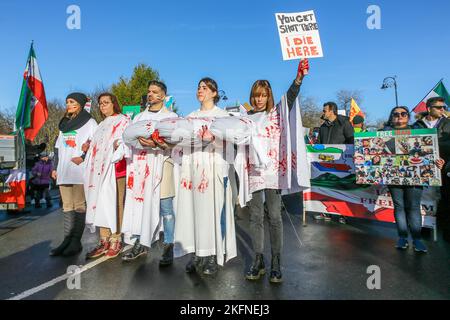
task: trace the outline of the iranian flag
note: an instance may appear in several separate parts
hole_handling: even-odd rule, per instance
[[[20,97],[16,114],[16,128],[19,132],[23,132],[26,139],[33,141],[44,124],[48,117],[48,111],[44,88],[39,68],[37,62],[34,50],[32,43],[30,50],[25,71]]]
[[[427,111],[426,104],[427,100],[434,97],[441,97],[445,99],[445,102],[448,107],[450,104],[450,96],[441,79],[438,83],[426,96],[413,110],[413,112],[418,113],[425,112]]]

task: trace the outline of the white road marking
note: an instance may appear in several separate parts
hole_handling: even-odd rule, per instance
[[[63,275],[53,279],[36,287],[23,292],[15,296],[8,299],[9,300],[20,300],[28,297],[46,289],[54,285],[71,277],[86,271],[100,264],[105,261],[110,260],[104,256],[83,266],[76,272],[71,273],[67,273]],[[123,251],[127,251],[133,247],[130,245],[125,247]]]
[[[288,212],[286,211],[288,210],[284,210],[284,211],[286,214],[291,224],[295,234],[297,238],[299,243],[300,243],[300,247],[304,245],[299,236],[297,232],[290,216]]]
[[[237,233],[239,232],[235,232],[236,235],[242,243],[243,245],[249,253],[251,256],[253,252],[253,251],[242,236]]]

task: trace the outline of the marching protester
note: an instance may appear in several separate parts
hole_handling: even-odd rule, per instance
[[[223,141],[214,137],[208,127],[204,126],[198,130],[198,136],[208,146],[204,147],[184,147],[181,162],[180,184],[177,202],[177,221],[175,227],[175,243],[180,254],[194,253],[186,267],[186,272],[190,273],[198,270],[208,275],[215,274],[218,270],[218,266],[231,259],[237,255],[234,220],[234,208],[228,171],[230,167],[224,157],[227,150],[234,150],[232,146],[228,149],[228,144],[223,145]],[[216,106],[220,99],[216,81],[210,78],[204,78],[199,81],[197,91],[197,98],[201,105],[200,109],[189,114],[187,118],[217,118],[229,116],[228,112]]]
[[[338,114],[338,108],[336,103],[332,102],[326,102],[323,106],[323,113],[321,117],[324,122],[319,129],[318,142],[320,144],[354,144],[354,130],[348,117]],[[331,215],[323,213],[313,217],[317,220],[331,221]],[[339,219],[339,223],[346,223],[345,219],[342,215]]]
[[[87,253],[86,259],[96,258],[104,255],[108,259],[117,257],[122,250],[121,226],[122,222],[125,192],[126,162],[122,154],[118,156],[114,154],[121,143],[123,132],[130,122],[129,118],[121,113],[121,108],[116,96],[110,93],[101,93],[98,98],[98,105],[103,119],[97,128],[91,140],[83,145],[83,150],[86,154],[84,163],[85,171],[84,189],[86,197],[86,225],[91,227],[91,231],[95,231],[95,227],[99,227],[100,238],[97,246]]]
[[[64,240],[59,246],[50,252],[50,256],[70,256],[78,253],[82,250],[81,239],[85,226],[85,220],[86,206],[84,189],[83,187],[84,167],[79,165],[83,162],[83,157],[82,145],[86,142],[91,139],[97,127],[97,123],[88,112],[84,110],[84,106],[88,102],[88,98],[82,93],[75,92],[68,95],[66,99],[66,112],[59,124],[59,134],[55,144],[55,150],[54,169],[51,174],[59,187],[63,205],[64,223]]]
[[[159,262],[160,266],[167,266],[173,263],[173,254],[175,219],[174,204],[175,191],[174,172],[174,163],[170,156],[170,150],[166,150],[167,146],[155,141],[150,137],[141,136],[137,138],[141,147],[127,146],[127,187],[124,214],[124,220],[122,228],[126,243],[133,244],[133,248],[122,256],[122,261],[132,261],[147,253],[153,242],[158,241],[160,225],[162,221],[164,235],[162,256]],[[177,114],[168,110],[164,103],[167,92],[167,86],[162,82],[153,80],[148,83],[148,93],[145,100],[147,104],[146,109],[135,117],[129,129],[133,129],[134,124],[150,120],[159,121],[164,119],[177,118]]]
[[[51,175],[53,167],[53,164],[46,152],[41,152],[39,156],[39,160],[34,166],[31,171],[33,177],[32,177],[30,181],[33,197],[35,201],[35,208],[41,208],[40,201],[44,195],[46,202],[47,208],[50,208],[52,205],[49,190],[51,182]]]
[[[391,194],[394,205],[394,215],[397,227],[399,238],[396,245],[397,249],[407,249],[409,245],[408,240],[408,228],[410,232],[413,240],[414,250],[418,252],[427,252],[427,248],[421,240],[422,217],[420,207],[421,198],[423,190],[422,186],[389,185],[389,190]],[[414,129],[418,127],[409,125],[410,115],[409,109],[404,106],[400,106],[392,108],[387,124],[382,130]],[[435,164],[439,169],[443,169],[444,160],[438,159]]]
[[[285,179],[287,167],[280,167],[280,163],[287,157],[287,147],[282,140],[286,134],[288,117],[284,118],[283,113],[289,114],[299,93],[302,82],[306,72],[309,68],[308,59],[300,61],[296,77],[286,94],[287,106],[282,102],[275,106],[271,84],[266,80],[258,80],[254,82],[250,94],[250,104],[254,108],[247,113],[249,118],[260,125],[262,129],[261,136],[268,132],[263,141],[267,146],[269,158],[268,164],[264,166],[250,165],[248,176],[251,195],[251,199],[248,203],[250,215],[250,228],[254,253],[254,260],[245,276],[247,280],[258,280],[265,274],[264,251],[264,230],[265,202],[267,206],[271,248],[272,255],[271,260],[270,282],[277,283],[282,282],[281,263],[281,255],[283,243],[283,227],[281,213],[281,189],[287,189],[290,182]],[[285,107],[289,110],[281,110]]]
[[[426,104],[427,112],[418,115],[418,119],[415,124],[418,128],[436,128],[438,137],[439,153],[442,158],[448,163],[450,159],[450,120],[445,115],[446,106],[444,97],[434,97],[427,100]],[[448,213],[448,207],[450,203],[450,185],[449,178],[447,175],[448,171],[442,174],[441,199],[439,204],[437,216],[439,220],[438,226],[442,226],[443,234],[446,241],[450,242],[450,217]]]

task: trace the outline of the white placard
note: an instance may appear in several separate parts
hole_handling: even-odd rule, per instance
[[[294,13],[276,13],[275,16],[277,23],[280,38],[283,60],[289,60],[307,58],[316,58],[323,57],[322,45],[320,40],[319,29],[314,11],[309,11]]]

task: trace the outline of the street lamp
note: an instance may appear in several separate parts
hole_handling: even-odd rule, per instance
[[[391,87],[394,86],[395,92],[396,106],[400,105],[398,103],[397,82],[396,81],[396,76],[393,77],[388,77],[384,78],[383,83],[381,89],[383,89],[383,90]]]

